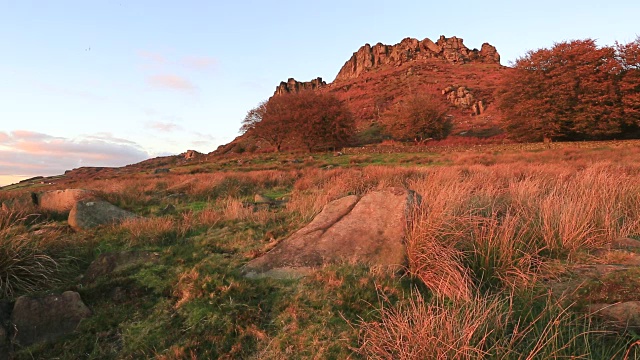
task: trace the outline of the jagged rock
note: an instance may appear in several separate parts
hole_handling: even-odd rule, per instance
[[[278,244],[275,248],[261,257],[255,259],[246,264],[243,271],[247,277],[295,277],[303,275],[311,269],[326,264],[346,261],[386,266],[396,269],[406,265],[406,250],[404,242],[404,233],[409,211],[418,200],[418,196],[412,191],[400,188],[390,188],[371,192],[361,197],[353,195],[336,200],[326,205],[322,211],[309,224]]]
[[[115,273],[120,272],[128,268],[148,263],[156,262],[159,258],[159,254],[157,253],[146,251],[129,251],[127,252],[103,253],[98,256],[90,265],[86,271],[82,279],[82,283],[86,285],[94,283],[98,278]]]
[[[83,200],[94,199],[96,195],[92,191],[81,189],[68,189],[64,190],[47,191],[43,193],[37,194],[38,204],[39,208],[50,211],[61,213],[68,213],[78,201]]]
[[[429,59],[441,59],[453,64],[473,62],[500,63],[500,57],[496,49],[488,43],[483,44],[481,50],[467,48],[463,43],[463,39],[455,37],[447,38],[441,35],[436,43],[427,38],[421,41],[413,38],[406,38],[396,45],[386,45],[379,43],[373,46],[366,44],[359,49],[343,66],[336,77],[336,82],[355,78],[367,70],[384,65],[398,66],[409,61]]]
[[[202,156],[203,154],[197,151],[193,150],[187,150],[186,152],[182,154],[185,160],[193,160]]]
[[[83,201],[85,200],[76,202],[69,214],[68,221],[69,225],[75,230],[78,231],[84,230],[98,226],[118,223],[126,219],[136,217],[136,215],[128,211],[119,208],[105,201],[100,200],[90,201]]]
[[[281,82],[277,87],[275,91],[274,95],[279,95],[291,93],[297,93],[304,90],[314,90],[322,87],[326,85],[326,81],[323,81],[321,77],[317,78],[307,82],[301,82],[297,81],[293,78],[289,78],[287,82]]]
[[[589,309],[592,314],[601,317],[615,327],[624,329],[631,328],[640,329],[640,301],[628,301],[630,302],[625,302],[613,304],[598,304],[590,305]]]
[[[90,316],[91,312],[83,302],[77,292],[67,291],[60,295],[49,295],[42,298],[34,298],[26,296],[19,297],[16,301],[11,316],[11,321],[15,329],[14,339],[20,346],[27,346],[31,344],[56,340],[60,337],[73,332],[77,327],[81,320]]]
[[[460,108],[464,108],[465,109],[470,108],[474,115],[480,115],[484,113],[485,107],[483,101],[477,101],[471,91],[471,90],[464,86],[448,86],[442,90],[442,94],[446,96],[447,100],[454,105]]]

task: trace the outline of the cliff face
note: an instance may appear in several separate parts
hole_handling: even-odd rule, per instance
[[[299,92],[303,90],[314,90],[322,87],[326,85],[326,81],[323,81],[321,77],[317,78],[307,82],[301,82],[297,81],[293,78],[289,78],[287,82],[281,82],[277,87],[275,91],[274,95],[280,95],[290,93],[295,93]]]
[[[399,66],[407,62],[428,59],[441,59],[452,64],[460,64],[474,62],[500,64],[500,57],[495,47],[487,43],[483,44],[480,50],[467,48],[463,43],[463,39],[455,37],[447,38],[441,36],[435,43],[427,38],[421,41],[413,38],[406,38],[396,45],[386,45],[379,43],[373,46],[366,44],[359,49],[344,65],[337,75],[335,82],[356,78],[365,71],[383,65]]]

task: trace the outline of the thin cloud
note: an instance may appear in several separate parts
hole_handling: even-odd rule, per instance
[[[182,128],[181,126],[174,123],[169,122],[153,121],[154,122],[150,122],[146,123],[146,127],[155,130],[163,132],[171,132],[179,130],[183,129]]]
[[[150,157],[149,153],[132,141],[116,138],[104,133],[87,136],[77,139],[69,139],[31,131],[20,130],[11,132],[0,132],[0,176],[7,178],[11,176],[32,176],[41,175],[46,176],[60,174],[67,170],[83,166],[121,166],[139,162]]]
[[[167,63],[168,62],[166,57],[159,53],[150,51],[141,50],[137,54],[148,62],[154,65],[162,65]]]
[[[182,59],[182,64],[186,67],[193,70],[203,71],[215,69],[217,66],[218,62],[216,58],[207,56],[189,56],[191,57],[186,57]]]
[[[163,75],[156,75],[150,76],[147,80],[149,84],[153,87],[184,91],[196,91],[196,86],[188,80],[184,78],[177,75],[169,74],[165,74]]]

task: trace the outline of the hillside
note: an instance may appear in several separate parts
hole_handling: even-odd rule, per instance
[[[365,44],[350,57],[339,71],[333,82],[328,83],[319,77],[308,81],[299,81],[293,78],[281,82],[275,89],[274,96],[308,90],[332,93],[345,102],[355,116],[357,131],[366,144],[367,132],[376,131],[378,121],[385,112],[408,97],[417,94],[431,94],[447,105],[454,124],[452,136],[470,136],[485,137],[499,133],[500,112],[494,106],[494,92],[503,74],[510,69],[500,64],[500,56],[496,48],[488,43],[483,43],[480,50],[468,48],[461,38],[442,36],[435,42],[427,38],[421,41],[413,38],[406,38],[396,45],[387,45],[379,43],[375,45]],[[239,148],[255,147],[254,141],[241,136],[217,151],[223,153]]]

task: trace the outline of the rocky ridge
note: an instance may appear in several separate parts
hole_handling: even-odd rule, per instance
[[[373,46],[366,44],[359,49],[343,66],[336,77],[335,82],[356,78],[368,70],[384,65],[399,66],[406,62],[430,59],[441,59],[452,64],[461,64],[473,62],[500,64],[500,56],[495,47],[485,42],[480,50],[467,48],[463,43],[463,39],[455,37],[446,38],[443,34],[435,43],[426,37],[423,41],[413,38],[405,38],[400,43],[393,45],[387,45],[379,43]]]

